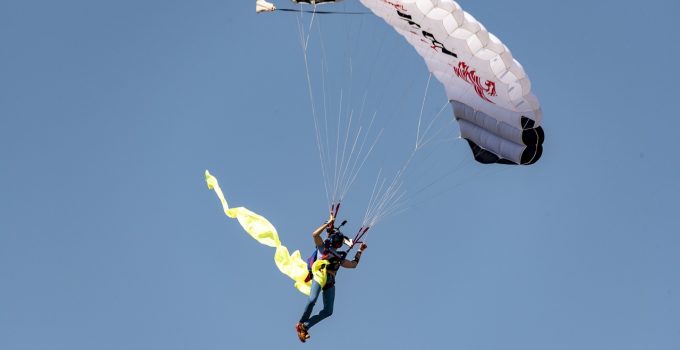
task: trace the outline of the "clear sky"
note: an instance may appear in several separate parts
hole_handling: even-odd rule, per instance
[[[276,226],[285,245],[306,255],[311,251],[310,232],[326,218],[327,204],[315,140],[296,13],[255,14],[253,1],[165,1],[5,0],[0,5],[0,348],[8,350],[286,349],[301,346],[293,330],[306,300],[273,265],[273,250],[250,239],[236,222],[225,217],[203,178],[205,168],[216,175],[232,205],[245,206],[267,217]],[[357,271],[340,271],[334,316],[315,327],[306,348],[575,350],[580,349],[680,349],[680,231],[677,226],[680,189],[678,95],[680,40],[676,26],[680,3],[674,0],[625,1],[465,0],[459,3],[507,44],[528,73],[543,107],[547,138],[542,160],[530,167],[485,167],[470,161],[470,152],[450,122],[404,180],[404,188],[412,193],[405,212],[385,219],[370,232],[368,248]],[[342,87],[346,108],[358,108],[364,89],[383,135],[346,198],[341,216],[353,231],[360,222],[379,168],[389,175],[403,162],[415,138],[416,123],[429,74],[421,59],[405,41],[374,15],[316,17],[324,41],[312,36],[310,48],[325,47],[328,60],[329,100],[337,102]],[[431,81],[423,118],[434,115],[445,99],[439,82]],[[349,1],[323,10],[367,11],[359,4]],[[424,182],[449,174],[421,193]],[[282,0],[278,7],[294,7]]]

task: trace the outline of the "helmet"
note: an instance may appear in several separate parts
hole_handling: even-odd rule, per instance
[[[344,240],[346,237],[340,231],[336,230],[335,230],[331,233],[329,233],[329,236],[324,243],[329,248],[337,249],[342,247]]]

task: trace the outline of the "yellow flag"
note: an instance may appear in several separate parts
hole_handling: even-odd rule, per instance
[[[308,274],[307,264],[301,257],[299,250],[297,250],[291,255],[286,247],[282,245],[275,227],[265,218],[255,213],[244,207],[230,208],[218,183],[217,179],[206,170],[205,176],[208,188],[214,190],[220,201],[226,215],[231,218],[237,219],[245,231],[261,244],[276,248],[274,258],[277,268],[283,273],[295,281],[295,287],[304,294],[309,295],[311,287],[311,281],[304,282]],[[322,288],[326,282],[326,273],[325,268],[328,263],[326,260],[317,260],[312,267],[313,278]]]

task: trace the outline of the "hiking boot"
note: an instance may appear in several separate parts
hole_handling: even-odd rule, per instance
[[[305,326],[301,323],[297,323],[296,326],[296,330],[300,341],[304,343],[306,340],[310,338],[310,337]]]

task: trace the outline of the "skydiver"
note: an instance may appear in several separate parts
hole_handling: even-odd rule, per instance
[[[362,242],[359,249],[351,261],[345,259],[346,253],[337,250],[341,248],[346,237],[334,226],[335,218],[332,211],[328,221],[313,231],[312,235],[314,242],[316,251],[315,252],[317,259],[324,259],[330,261],[325,270],[326,270],[327,281],[323,288],[313,279],[308,301],[299,322],[296,325],[296,331],[301,342],[305,342],[309,337],[308,330],[316,324],[326,318],[332,315],[335,296],[335,276],[340,267],[349,268],[356,268],[360,260],[363,251],[368,247]],[[317,315],[311,316],[314,307],[320,293],[322,294],[323,308]],[[321,235],[326,229],[328,236],[326,240],[322,240]]]

